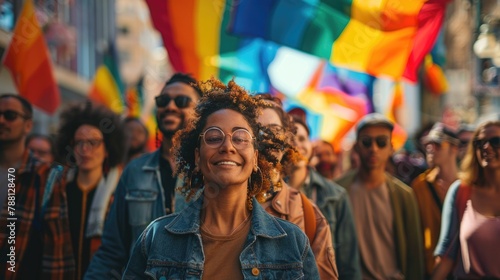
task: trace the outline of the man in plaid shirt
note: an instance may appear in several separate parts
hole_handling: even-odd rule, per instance
[[[2,180],[0,184],[1,199],[0,228],[0,274],[0,278],[9,279],[73,279],[75,270],[75,265],[72,252],[66,203],[65,193],[60,180],[62,171],[61,166],[35,165],[35,160],[24,147],[26,135],[31,131],[33,111],[30,103],[20,96],[11,94],[1,94],[0,99],[0,171]],[[15,185],[15,194],[7,188],[11,180]]]

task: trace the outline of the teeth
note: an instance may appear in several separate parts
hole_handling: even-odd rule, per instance
[[[235,166],[238,165],[234,162],[230,161],[221,161],[223,162],[218,162],[217,165],[231,165]]]

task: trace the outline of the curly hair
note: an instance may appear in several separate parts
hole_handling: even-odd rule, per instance
[[[274,167],[277,171],[281,172],[285,171],[285,167],[293,165],[303,159],[302,155],[297,150],[293,142],[294,137],[297,129],[291,116],[286,113],[283,109],[280,102],[277,102],[276,99],[269,94],[257,94],[255,98],[264,100],[266,105],[262,106],[261,104],[261,108],[269,108],[275,111],[279,117],[284,131],[277,133],[271,128],[267,127],[263,127],[261,133],[264,136],[261,143],[259,153],[262,153],[270,162],[277,162]],[[270,150],[280,150],[284,152],[283,157],[279,163],[276,158],[272,153],[266,152]]]
[[[125,144],[125,135],[123,125],[118,115],[114,113],[110,110],[102,106],[93,104],[89,101],[84,103],[74,104],[67,107],[60,115],[60,124],[56,141],[58,149],[59,160],[68,165],[72,164],[70,159],[73,155],[73,146],[74,136],[78,128],[83,125],[88,125],[93,126],[100,130],[103,135],[104,144],[108,155],[107,162],[110,168],[114,167],[123,162],[124,158]]]
[[[195,168],[195,150],[200,147],[200,134],[205,126],[209,116],[217,111],[225,109],[233,110],[243,115],[257,140],[254,143],[254,148],[259,151],[257,160],[260,171],[253,172],[250,177],[251,185],[248,186],[248,198],[255,196],[259,202],[264,202],[264,195],[269,189],[271,184],[270,179],[270,173],[273,167],[277,162],[272,159],[267,158],[260,147],[263,138],[269,136],[261,133],[262,127],[256,120],[260,112],[260,108],[269,107],[267,103],[261,99],[250,96],[247,91],[238,85],[232,80],[226,85],[214,77],[204,82],[200,82],[199,86],[203,93],[203,96],[198,103],[195,109],[195,118],[183,129],[177,132],[173,139],[173,153],[176,158],[176,167],[175,174],[184,179],[184,183],[180,190],[189,200],[193,195],[202,185],[201,173]]]
[[[474,132],[472,138],[467,147],[466,153],[462,162],[460,166],[461,170],[459,177],[462,181],[464,183],[468,185],[475,185],[480,187],[485,184],[484,168],[480,164],[479,159],[476,152],[476,147],[474,147],[473,142],[477,140],[479,133],[486,128],[491,126],[495,126],[500,127],[500,118],[494,119],[485,121],[478,126]]]

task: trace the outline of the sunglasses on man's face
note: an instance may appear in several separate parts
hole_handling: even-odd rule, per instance
[[[500,147],[500,137],[496,136],[488,139],[477,139],[473,141],[473,144],[476,149],[481,148],[479,149],[484,149],[485,144],[488,143],[489,143],[490,146],[495,149],[499,149]]]
[[[369,148],[372,147],[374,141],[379,148],[383,148],[387,146],[389,142],[389,138],[386,136],[368,137],[370,136],[363,136],[358,140],[365,148]]]
[[[0,111],[0,116],[4,115],[3,116],[5,120],[10,122],[14,121],[19,117],[26,119],[28,118],[23,114],[18,112],[17,112],[13,110],[7,110],[5,111]]]
[[[189,103],[191,102],[191,98],[187,96],[180,95],[173,98],[167,95],[160,95],[156,97],[155,96],[155,101],[158,108],[167,106],[170,102],[172,100],[173,100],[176,106],[181,109],[184,108],[188,107]]]

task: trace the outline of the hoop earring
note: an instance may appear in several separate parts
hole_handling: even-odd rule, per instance
[[[263,175],[261,169],[257,166],[256,165],[256,169],[253,171],[248,180],[248,188],[250,195],[257,195],[258,191],[262,187],[263,183]],[[256,181],[254,179],[254,183],[252,186],[252,176],[256,176],[260,177],[260,185],[254,184],[259,181]]]
[[[253,201],[252,196],[248,190],[247,192],[247,209],[250,211],[254,210],[253,209]]]

